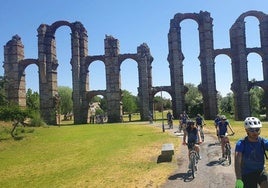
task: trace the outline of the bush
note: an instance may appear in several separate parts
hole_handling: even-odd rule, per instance
[[[46,124],[43,120],[40,115],[41,114],[36,112],[31,115],[32,117],[29,122],[29,126],[38,127],[43,126],[47,125]]]

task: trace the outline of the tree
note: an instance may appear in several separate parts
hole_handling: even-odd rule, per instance
[[[131,113],[136,112],[137,108],[136,99],[136,97],[132,95],[129,91],[125,90],[123,90],[123,100],[122,98],[123,106],[123,111],[126,112]]]
[[[199,113],[199,114],[203,114],[203,98],[201,94],[198,90],[198,89],[194,84],[186,83],[185,85],[188,89],[188,91],[185,96],[186,110],[190,116],[194,117],[195,116]]]
[[[59,86],[58,89],[58,93],[60,97],[60,109],[62,114],[66,114],[70,112],[72,112],[73,108],[72,93],[72,89],[66,86]]]
[[[13,123],[13,127],[11,131],[11,135],[14,139],[15,137],[14,132],[18,125],[22,124],[23,125],[27,125],[24,122],[27,117],[31,117],[29,112],[25,109],[20,109],[20,107],[15,105],[14,106],[6,105],[7,106],[2,106],[0,109],[0,120],[7,121],[12,121]]]
[[[264,100],[264,91],[259,87],[253,87],[250,91],[250,99],[251,109],[252,115],[257,116],[262,113],[265,113]]]
[[[6,93],[5,92],[4,87],[7,82],[7,81],[4,76],[0,76],[0,105],[6,105],[8,102],[6,97]]]
[[[26,106],[32,111],[38,111],[40,107],[39,94],[36,92],[32,92],[32,90],[30,89],[28,89],[26,95]]]
[[[234,112],[234,102],[233,93],[228,93],[226,96],[221,98],[220,103],[220,111],[224,113],[226,113],[233,114]]]

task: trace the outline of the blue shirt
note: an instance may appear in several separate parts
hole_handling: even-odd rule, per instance
[[[257,142],[249,142],[247,138],[247,137],[244,139],[239,140],[236,144],[235,151],[237,152],[241,152],[242,154],[242,175],[244,175],[255,171],[262,170],[264,169],[264,165],[265,161],[264,158],[264,154],[263,147],[261,143],[261,137],[259,137]],[[268,150],[268,140],[263,138],[265,150]]]
[[[191,142],[192,142],[196,143],[198,140],[198,129],[196,127],[192,129],[191,128],[189,125],[186,129],[186,130],[188,134],[188,143]]]
[[[229,123],[226,119],[223,123],[223,121],[219,121],[217,125],[219,128],[219,135],[225,135],[227,132],[227,127],[229,124]]]

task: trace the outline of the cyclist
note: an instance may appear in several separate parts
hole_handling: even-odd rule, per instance
[[[257,184],[259,184],[260,188],[268,188],[267,173],[264,168],[265,161],[264,156],[267,158],[265,151],[268,151],[268,139],[263,139],[260,135],[262,124],[260,120],[255,117],[247,117],[244,122],[245,132],[246,130],[247,135],[244,139],[240,139],[236,144],[235,153],[235,164],[236,184],[236,188],[257,188]]]
[[[182,126],[183,132],[184,134],[187,126],[187,121],[189,118],[186,112],[184,111],[181,117]]]
[[[196,125],[199,131],[200,131],[201,139],[202,137],[202,142],[204,142],[204,136],[203,129],[203,125],[205,125],[204,121],[201,115],[199,114],[197,114],[196,121]]]
[[[173,128],[173,120],[174,118],[170,111],[169,110],[167,114],[167,118],[168,124],[170,129]]]
[[[225,145],[228,141],[229,143],[229,140],[227,136],[228,134],[228,126],[232,132],[233,135],[234,133],[234,132],[230,124],[225,115],[223,115],[221,116],[221,120],[222,121],[218,122],[217,127],[217,132],[221,140],[222,157],[221,159],[220,157],[220,160],[224,160],[225,159],[224,148]]]
[[[187,127],[185,131],[185,133],[183,137],[183,145],[186,145],[186,138],[187,136],[188,150],[189,152],[190,148],[190,144],[188,143],[195,143],[195,145],[194,146],[200,160],[201,158],[199,152],[200,148],[199,150],[199,145],[197,145],[202,143],[200,135],[200,132],[199,132],[197,127],[196,126],[194,121],[190,120],[187,123]],[[191,164],[190,165],[190,160],[189,163],[189,168]],[[188,153],[188,157],[189,155],[191,153]]]

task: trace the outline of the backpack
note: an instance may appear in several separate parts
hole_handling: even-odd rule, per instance
[[[264,144],[264,140],[265,139],[261,138],[261,143],[264,153],[265,158],[268,160],[268,156],[267,156]],[[246,136],[242,141],[242,142],[244,145],[245,146],[245,145],[247,138]],[[244,152],[243,150],[242,154]],[[244,147],[244,148],[245,148],[245,147]]]

